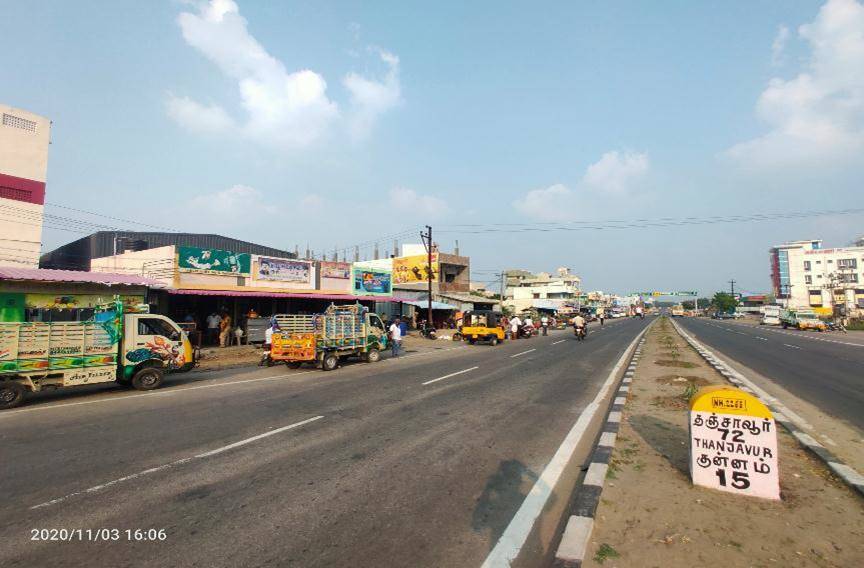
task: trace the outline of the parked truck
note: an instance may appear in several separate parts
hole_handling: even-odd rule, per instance
[[[762,307],[761,325],[781,325],[781,321],[780,317],[781,313],[781,306],[775,305],[766,305]]]
[[[328,371],[336,369],[340,360],[355,356],[366,362],[374,363],[380,360],[380,351],[387,346],[387,337],[384,325],[379,316],[358,303],[353,305],[330,305],[324,313],[304,315],[296,314],[281,314],[275,316],[277,327],[272,335],[271,358],[274,362],[283,362],[292,367],[298,367],[305,363],[313,363]]]
[[[780,323],[784,329],[791,327],[800,330],[805,330],[826,331],[827,327],[825,323],[817,317],[813,311],[804,309],[785,309],[780,312]]]
[[[97,308],[91,320],[79,322],[0,322],[0,409],[12,408],[22,403],[28,393],[88,384],[115,382],[141,390],[151,390],[160,386],[166,372],[189,371],[195,364],[193,350],[187,336],[174,321],[165,316],[141,312],[125,313],[123,303],[118,301]]]

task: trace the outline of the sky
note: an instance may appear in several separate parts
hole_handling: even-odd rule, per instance
[[[862,213],[745,222],[659,226],[634,220],[728,217],[864,208],[864,5],[856,0],[701,2],[433,2],[95,1],[71,2],[0,0],[6,25],[0,39],[0,101],[52,119],[46,211],[62,218],[45,230],[43,252],[84,235],[69,230],[68,218],[139,230],[155,227],[220,234],[286,249],[320,253],[362,245],[360,257],[370,257],[375,242],[389,252],[395,240],[418,243],[418,230],[429,224],[441,249],[470,255],[474,281],[493,280],[500,269],[552,270],[563,265],[582,276],[585,290],[694,290],[709,294],[736,279],[736,290],[755,292],[770,290],[768,248],[785,240],[824,239],[826,246],[841,246],[864,234]]]

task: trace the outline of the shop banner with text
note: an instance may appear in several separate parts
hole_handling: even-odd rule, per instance
[[[432,265],[430,269],[428,255],[417,255],[393,258],[393,284],[402,284],[424,282],[428,282],[429,274],[431,269],[432,281],[437,281],[439,269],[438,253],[432,253]]]
[[[387,271],[371,270],[358,268],[354,268],[353,273],[353,291],[355,295],[390,296],[392,291],[391,273]]]
[[[247,253],[238,253],[217,249],[204,249],[196,247],[180,246],[178,250],[178,271],[183,272],[192,272],[209,274],[250,276],[251,271],[251,255]]]
[[[257,269],[257,280],[280,281],[300,283],[310,286],[312,286],[313,274],[311,262],[265,257],[259,257]]]

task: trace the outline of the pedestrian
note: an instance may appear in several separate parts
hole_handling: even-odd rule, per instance
[[[206,319],[207,329],[207,340],[209,345],[216,345],[218,341],[219,337],[221,318],[216,312],[212,312]]]
[[[390,326],[391,353],[393,357],[398,357],[399,351],[401,349],[402,335],[402,330],[400,324],[400,319],[397,317]]]
[[[549,320],[548,316],[544,314],[541,317],[542,335],[545,336],[547,335],[549,324]]]
[[[511,338],[516,340],[519,336],[519,332],[522,324],[522,322],[518,316],[518,315],[514,315],[514,317],[510,320]]]
[[[222,318],[220,319],[219,330],[219,341],[220,347],[225,347],[231,339],[229,339],[232,327],[231,323],[232,323],[231,317],[229,316],[227,312],[223,312]]]
[[[605,317],[605,312],[600,312],[598,315],[601,325],[602,326],[604,325]]]

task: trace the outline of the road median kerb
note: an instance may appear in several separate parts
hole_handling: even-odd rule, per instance
[[[846,464],[811,436],[803,430],[811,428],[808,424],[775,398],[771,396],[746,377],[685,331],[675,322],[670,320],[676,331],[718,372],[737,387],[760,398],[769,408],[774,415],[775,421],[783,425],[803,447],[822,460],[829,469],[860,496],[864,497],[864,477],[856,470]]]
[[[577,568],[582,565],[593,529],[597,509],[599,504],[621,421],[622,413],[630,391],[629,385],[642,354],[642,349],[647,337],[647,327],[630,358],[626,371],[613,395],[614,399],[608,410],[606,419],[595,447],[581,485],[577,490],[571,512],[555,554],[554,567],[559,568]]]

